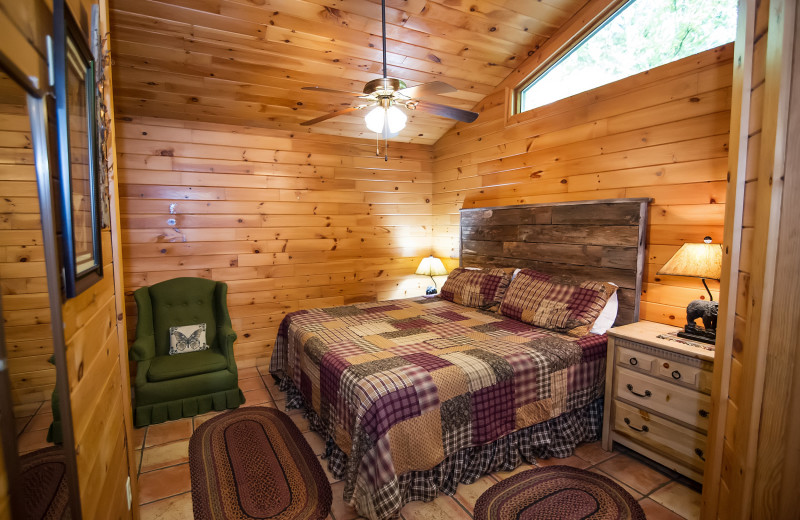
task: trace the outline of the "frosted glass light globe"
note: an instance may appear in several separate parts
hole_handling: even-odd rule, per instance
[[[390,134],[395,134],[402,130],[405,126],[407,121],[407,117],[405,113],[395,106],[390,106],[387,110],[382,107],[376,107],[365,115],[365,122],[368,129],[376,133],[380,134],[384,133],[385,118],[388,118],[388,129]]]
[[[396,106],[390,106],[387,111],[388,123],[390,133],[395,134],[401,131],[405,126],[407,121],[407,117],[405,113]]]

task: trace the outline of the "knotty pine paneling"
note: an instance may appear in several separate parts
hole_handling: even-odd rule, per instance
[[[433,255],[451,258],[450,266],[457,264],[458,250],[459,209],[549,202],[634,197],[652,197],[648,218],[647,252],[640,318],[680,326],[685,320],[685,305],[692,299],[708,297],[698,279],[659,276],[655,273],[685,241],[700,242],[706,234],[721,243],[726,185],[732,66],[732,43],[522,114],[516,124],[506,124],[506,90],[491,93],[479,107],[481,115],[473,125],[459,124],[436,143],[433,167]],[[718,290],[718,282],[709,282],[713,292]]]
[[[286,313],[299,309],[405,297],[422,293],[430,280],[413,274],[422,256],[430,254],[431,186],[431,146],[390,143],[390,161],[375,156],[375,142],[346,138],[161,119],[127,118],[117,121],[122,223],[129,338],[135,338],[136,307],[131,294],[135,289],[179,276],[196,276],[223,281],[229,284],[228,305],[238,339],[234,350],[239,368],[268,360],[280,321]]]
[[[28,417],[34,414],[42,403],[50,399],[55,383],[55,369],[47,360],[53,353],[53,348],[42,241],[42,232],[29,124],[24,98],[18,99],[22,89],[2,84],[4,95],[0,110],[0,191],[3,195],[0,205],[0,286],[9,372],[15,417]],[[0,79],[0,83],[9,83],[7,79]]]
[[[361,92],[365,83],[382,75],[381,10],[380,1],[337,2],[330,0],[272,0],[268,3],[245,0],[111,0],[117,105],[121,115],[149,116],[262,127],[300,132],[366,138],[372,137],[359,115],[339,117],[304,129],[298,123],[340,109],[354,100],[347,95],[304,92],[302,86],[323,86],[342,91]],[[386,7],[388,76],[404,80],[410,86],[431,81],[450,82],[459,91],[428,100],[469,110],[500,83],[530,53],[550,37],[585,4],[585,0],[535,2],[420,0],[389,0]],[[394,139],[431,145],[452,126],[454,121],[411,110],[409,125]]]

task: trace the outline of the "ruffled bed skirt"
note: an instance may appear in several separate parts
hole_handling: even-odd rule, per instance
[[[572,455],[575,446],[600,439],[603,416],[603,399],[599,398],[580,408],[551,419],[511,433],[491,443],[458,451],[430,470],[410,472],[399,476],[383,487],[370,493],[358,492],[355,485],[357,464],[349,464],[348,456],[328,436],[325,457],[328,461],[330,471],[338,479],[345,480],[344,501],[354,506],[360,514],[374,520],[383,520],[397,517],[402,506],[411,501],[432,501],[441,493],[454,495],[458,484],[471,484],[487,473],[512,470],[524,462],[534,463],[535,459],[553,457],[564,458]],[[305,404],[303,397],[288,377],[280,381],[280,389],[287,392],[287,409],[303,408],[312,430],[325,435],[327,431],[317,413]],[[382,512],[376,516],[375,511]]]

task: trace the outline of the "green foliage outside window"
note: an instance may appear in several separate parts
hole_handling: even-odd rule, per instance
[[[733,41],[736,33],[737,11],[737,0],[633,0],[520,92],[521,98],[520,111],[530,110],[703,51]]]

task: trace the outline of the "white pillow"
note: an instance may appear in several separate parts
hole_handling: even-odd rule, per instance
[[[521,268],[517,268],[513,271],[512,276],[512,282],[513,280],[521,270]]]
[[[618,310],[618,296],[616,290],[609,299],[598,317],[595,321],[590,332],[596,334],[604,334],[613,324],[616,318]]]
[[[209,348],[206,339],[206,323],[190,325],[169,327],[170,337],[170,346],[169,355],[173,355],[204,350]]]

